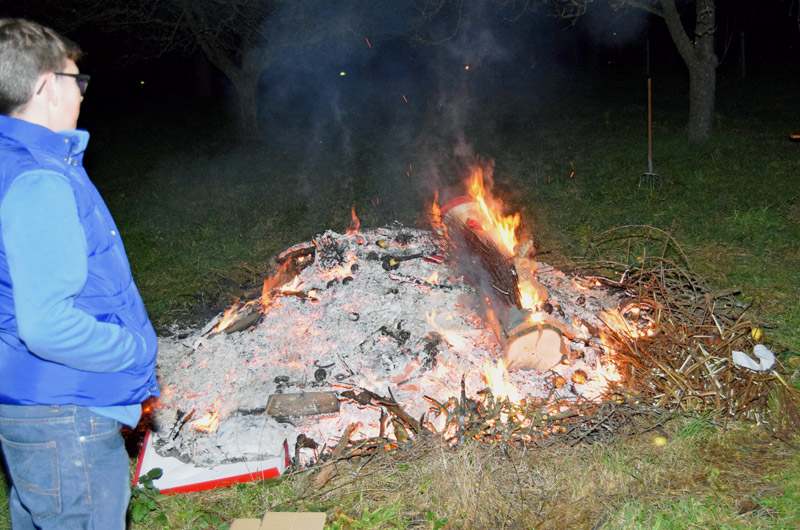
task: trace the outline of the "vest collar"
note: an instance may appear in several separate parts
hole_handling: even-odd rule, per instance
[[[80,129],[54,132],[43,126],[5,115],[0,115],[0,134],[4,135],[18,141],[27,147],[40,149],[65,159],[75,157],[83,153],[86,149],[89,139],[89,132]]]

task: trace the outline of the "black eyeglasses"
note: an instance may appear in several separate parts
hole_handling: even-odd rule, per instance
[[[71,77],[75,78],[77,84],[81,95],[83,96],[88,88],[89,83],[90,79],[90,75],[86,74],[82,74],[64,73],[55,72],[55,75]]]
[[[71,77],[75,78],[78,87],[81,95],[83,96],[88,88],[90,77],[88,74],[82,74],[66,73],[54,72],[54,75]],[[46,81],[42,83],[42,84],[36,93],[37,95],[41,93],[43,89]]]

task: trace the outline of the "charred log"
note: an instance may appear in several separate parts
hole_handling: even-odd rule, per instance
[[[451,200],[452,208],[445,204],[443,220],[456,268],[464,275],[466,281],[475,287],[483,303],[483,310],[503,348],[506,365],[509,369],[542,370],[550,369],[561,361],[568,352],[559,329],[551,325],[531,322],[531,311],[522,307],[521,284],[536,300],[547,302],[547,291],[534,277],[536,263],[527,258],[527,250],[521,258],[513,256],[499,246],[493,233],[485,228],[489,221],[476,204],[464,198]],[[523,275],[518,274],[516,263],[521,265]]]

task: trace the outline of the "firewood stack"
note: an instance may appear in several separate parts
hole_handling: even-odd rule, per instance
[[[478,203],[469,197],[461,196],[450,201],[441,208],[441,219],[437,230],[447,241],[456,268],[477,291],[483,303],[486,316],[503,348],[503,358],[507,369],[530,370],[549,370],[562,361],[569,352],[557,322],[549,322],[539,317],[538,311],[534,314],[533,308],[523,306],[522,292],[530,293],[540,306],[546,304],[548,297],[547,289],[535,278],[536,262],[527,256],[531,244],[519,245],[513,255],[504,247],[498,231]]]

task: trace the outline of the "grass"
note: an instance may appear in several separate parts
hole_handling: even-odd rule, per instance
[[[570,80],[559,101],[536,97],[486,102],[464,127],[474,154],[494,159],[496,192],[523,217],[524,229],[540,238],[544,259],[565,267],[592,250],[592,242],[607,229],[630,224],[651,225],[672,233],[696,270],[717,289],[739,289],[765,330],[764,341],[796,372],[800,338],[800,210],[795,179],[800,169],[800,145],[787,141],[788,131],[800,128],[800,116],[791,79],[783,81],[753,72],[747,81],[727,79],[721,69],[715,137],[702,146],[685,143],[685,83],[681,76],[654,76],[654,170],[664,179],[661,189],[638,188],[639,177],[647,168],[644,79],[618,75]],[[234,517],[260,517],[267,509],[328,512],[328,528],[642,528],[799,528],[800,522],[800,458],[795,446],[775,439],[767,430],[738,424],[722,431],[709,417],[679,417],[665,424],[661,432],[621,438],[610,444],[533,451],[471,444],[454,453],[432,443],[421,443],[399,452],[341,464],[331,482],[321,484],[311,470],[273,481],[160,499],[158,509],[132,528],[227,528]],[[452,155],[451,137],[430,135],[436,117],[419,115],[418,132],[394,146],[391,128],[360,134],[356,127],[348,157],[321,148],[308,151],[278,139],[268,144],[232,145],[218,126],[218,115],[169,109],[174,119],[153,119],[166,109],[155,108],[127,120],[126,128],[89,116],[94,137],[87,164],[123,232],[135,276],[151,316],[161,330],[174,322],[201,324],[264,278],[276,253],[329,228],[342,232],[349,224],[352,204],[365,226],[393,222],[418,223],[434,182],[443,187],[463,179],[463,160]],[[6,507],[0,507],[0,528],[10,528]],[[216,131],[213,139],[201,139],[193,131]],[[668,438],[665,447],[652,444],[655,434]]]
[[[305,471],[261,484],[244,484],[228,489],[160,499],[160,510],[135,527],[146,529],[194,529],[214,519],[226,522],[210,528],[222,528],[235,517],[260,518],[265,511],[326,511],[329,529],[450,528],[600,528],[630,529],[671,528],[735,529],[758,528],[794,528],[800,525],[800,507],[797,503],[800,459],[794,446],[778,441],[760,429],[743,426],[723,432],[696,418],[680,418],[664,425],[665,445],[654,445],[654,433],[623,439],[610,444],[525,451],[508,447],[469,443],[457,451],[448,450],[434,441],[423,441],[403,451],[339,464],[335,476],[323,485],[314,471]],[[164,515],[166,521],[158,523],[155,515]]]

